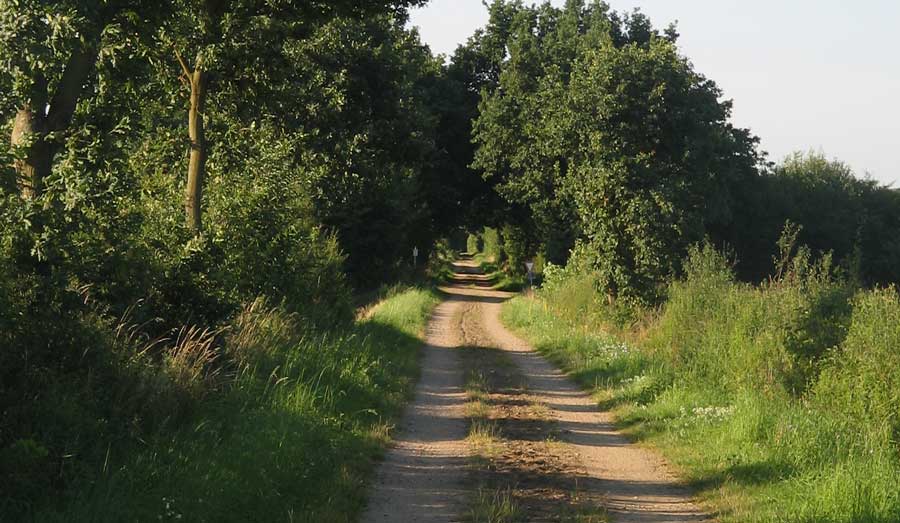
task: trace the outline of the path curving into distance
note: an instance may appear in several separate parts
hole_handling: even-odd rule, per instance
[[[499,318],[502,303],[514,294],[492,290],[474,262],[464,259],[454,264],[457,273],[454,284],[441,289],[448,297],[435,309],[427,330],[421,362],[421,374],[413,400],[404,413],[395,441],[377,470],[367,508],[360,520],[364,523],[427,523],[469,521],[476,483],[470,446],[465,442],[468,428],[465,406],[464,346],[497,349],[513,366],[527,391],[528,401],[541,406],[542,420],[505,435],[505,443],[515,448],[517,438],[524,443],[534,440],[540,434],[553,433],[555,444],[567,447],[560,454],[572,462],[554,474],[535,472],[516,475],[509,488],[543,492],[569,482],[576,485],[581,497],[605,508],[612,522],[637,523],[713,522],[691,499],[691,494],[668,471],[663,461],[652,452],[632,444],[615,427],[610,413],[600,411],[593,399],[560,371],[502,325]],[[523,511],[516,521],[559,521],[553,514]],[[546,480],[548,489],[536,488]]]

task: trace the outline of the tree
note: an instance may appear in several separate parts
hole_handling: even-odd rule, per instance
[[[326,24],[292,50],[291,60],[300,80],[296,85],[308,96],[307,106],[313,110],[298,125],[303,134],[297,135],[303,151],[299,158],[317,221],[335,231],[348,256],[348,268],[358,284],[368,286],[390,278],[415,244],[424,249],[434,229],[435,216],[430,206],[440,203],[429,182],[440,175],[444,156],[435,146],[436,115],[427,104],[435,95],[434,87],[440,76],[440,65],[419,41],[418,36],[403,29],[403,20],[390,17],[372,17],[364,21],[342,18]]]
[[[854,270],[865,284],[885,284],[896,282],[900,274],[896,269],[899,251],[892,232],[899,223],[896,207],[897,190],[878,185],[874,180],[856,177],[850,167],[836,159],[829,159],[820,153],[798,153],[787,156],[782,162],[765,171],[747,187],[739,201],[740,208],[735,217],[736,226],[732,242],[738,255],[737,269],[744,279],[757,281],[771,274],[771,262],[779,232],[787,220],[802,227],[797,240],[816,254],[830,253],[836,262]]]
[[[733,217],[733,189],[743,180],[754,178],[757,159],[754,137],[729,125],[730,103],[719,101],[721,94],[715,84],[696,73],[675,47],[677,33],[673,27],[658,32],[640,11],[621,17],[603,3],[571,0],[560,10],[547,4],[529,8],[517,7],[506,42],[509,53],[502,64],[498,87],[483,97],[473,134],[478,146],[474,164],[508,202],[527,207],[551,260],[562,261],[577,238],[587,240],[602,288],[611,298],[621,295],[652,301],[660,284],[676,271],[689,243],[727,229]]]
[[[102,47],[104,31],[116,18],[134,16],[134,8],[128,1],[84,2],[72,0],[51,3],[39,0],[23,0],[0,3],[0,53],[6,61],[2,70],[5,84],[12,94],[9,101],[15,105],[15,115],[10,138],[15,157],[14,168],[21,196],[32,201],[41,195],[45,180],[50,174],[54,160],[61,147],[63,134],[67,131],[78,104],[94,71],[94,67]]]
[[[565,151],[570,150],[564,143],[567,137],[548,121],[557,113],[563,98],[559,95],[564,76],[563,69],[570,65],[563,55],[579,46],[578,24],[581,20],[583,6],[578,2],[570,2],[564,13],[546,4],[539,8],[525,8],[520,3],[494,2],[490,34],[505,37],[502,54],[494,53],[502,58],[495,77],[496,86],[482,91],[478,116],[473,125],[472,135],[477,147],[472,164],[508,203],[504,214],[511,214],[510,206],[524,207],[531,216],[526,220],[519,220],[518,225],[545,239],[549,246],[549,258],[561,263],[572,243],[576,224],[569,201],[559,190],[566,166]]]
[[[457,47],[448,66],[444,70],[430,104],[438,114],[436,144],[442,155],[440,168],[430,171],[433,175],[428,179],[433,211],[443,221],[442,230],[447,231],[458,225],[474,231],[486,223],[502,224],[509,207],[494,189],[493,183],[472,166],[475,156],[476,147],[472,139],[474,122],[478,116],[480,100],[496,89],[499,84],[501,68],[507,51],[506,47],[513,18],[521,7],[520,3],[494,1],[489,7],[490,22],[483,28],[478,29],[465,43]]]
[[[363,3],[345,1],[324,3],[314,2],[266,2],[258,0],[176,0],[174,10],[176,15],[171,23],[170,36],[183,82],[189,92],[188,124],[189,154],[185,192],[185,210],[187,227],[196,235],[202,231],[202,197],[210,145],[206,136],[205,109],[212,75],[220,84],[234,79],[241,73],[229,74],[223,66],[236,54],[246,56],[248,48],[258,51],[260,56],[268,56],[276,67],[285,63],[276,56],[280,50],[270,48],[267,43],[306,37],[313,33],[316,27],[340,17],[362,18],[373,17],[385,12],[402,13],[407,6],[418,4],[420,0],[387,0]],[[192,49],[193,67],[183,57],[181,49]],[[246,62],[230,62],[232,66],[246,67]]]
[[[660,283],[679,270],[679,263],[690,244],[702,239],[711,225],[731,220],[729,186],[738,178],[754,175],[753,142],[727,124],[731,106],[718,100],[721,94],[714,83],[698,75],[667,39],[652,37],[645,45],[631,44],[618,48],[609,45],[587,53],[578,64],[570,86],[571,111],[586,123],[576,130],[585,152],[582,158],[574,162],[571,181],[578,211],[586,234],[594,250],[601,284],[611,297],[622,295],[652,300]]]

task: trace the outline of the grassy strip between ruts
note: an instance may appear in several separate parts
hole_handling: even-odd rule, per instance
[[[486,471],[490,470],[492,461],[497,458],[502,450],[501,436],[496,422],[491,419],[490,391],[491,387],[488,378],[490,365],[503,362],[491,349],[468,348],[463,350],[466,372],[466,392],[468,401],[466,405],[466,415],[469,421],[467,441],[472,450],[471,471],[476,477],[477,486],[474,495],[470,501],[468,520],[474,523],[510,523],[521,517],[521,508],[513,495],[511,485],[501,486],[487,477]]]
[[[581,496],[578,490],[579,460],[565,444],[559,441],[555,422],[547,417],[546,408],[529,395],[525,380],[516,367],[501,350],[482,347],[462,348],[467,378],[466,391],[468,398],[466,413],[469,420],[468,442],[472,451],[470,473],[475,485],[467,520],[473,523],[508,523],[528,521],[559,521],[563,523],[602,523],[608,521],[605,510]]]
[[[863,293],[852,302],[854,309],[847,339],[821,363],[821,374],[802,397],[777,390],[777,373],[794,370],[788,363],[779,368],[777,347],[784,346],[796,305],[810,290],[788,283],[755,289],[701,272],[674,286],[668,303],[657,315],[649,315],[638,332],[607,327],[615,311],[597,312],[605,305],[596,296],[592,282],[577,277],[535,298],[518,297],[504,306],[503,321],[596,394],[600,403],[613,409],[623,429],[637,439],[661,450],[723,522],[900,522],[900,471],[896,441],[878,424],[857,416],[840,394],[842,390],[860,390],[860,402],[888,391],[895,357],[881,356],[883,375],[867,374],[868,363],[899,330],[889,324],[900,309],[893,291]],[[818,312],[800,306],[803,322]]]
[[[365,485],[377,457],[383,452],[394,418],[409,394],[417,372],[417,356],[427,319],[439,298],[431,289],[405,289],[385,298],[366,318],[336,332],[308,334],[280,309],[262,306],[251,307],[236,321],[226,347],[239,368],[232,369],[227,389],[211,395],[178,433],[160,434],[140,447],[133,445],[110,452],[99,479],[74,486],[53,508],[46,507],[35,514],[34,521],[285,521],[336,522],[353,521],[364,503]]]

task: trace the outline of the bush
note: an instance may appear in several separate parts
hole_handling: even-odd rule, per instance
[[[816,403],[826,409],[840,414],[849,426],[868,427],[883,434],[887,441],[897,441],[900,436],[900,353],[897,349],[900,345],[900,299],[895,288],[888,288],[859,294],[852,303],[852,315],[846,339],[840,344],[832,347],[827,351],[825,367],[813,390]]]
[[[506,270],[509,275],[514,276],[524,276],[527,271],[525,263],[529,255],[529,245],[527,233],[523,228],[507,224],[503,227],[501,236],[502,240],[502,249],[505,254],[506,260]]]
[[[466,240],[466,249],[468,254],[473,254],[481,252],[481,246],[482,242],[478,235],[469,233]]]
[[[505,259],[505,255],[501,238],[498,230],[490,227],[484,227],[481,237],[483,246],[482,253],[491,261],[498,264],[502,263]]]

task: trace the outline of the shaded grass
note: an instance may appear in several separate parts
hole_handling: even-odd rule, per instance
[[[352,521],[364,504],[365,483],[389,436],[392,421],[409,394],[417,372],[417,356],[428,315],[439,299],[430,289],[398,290],[373,309],[366,319],[336,331],[320,332],[306,330],[277,308],[257,307],[238,321],[225,349],[230,352],[232,384],[204,400],[189,421],[175,432],[160,432],[141,442],[111,446],[103,469],[68,490],[56,504],[38,509],[30,518],[35,521]]]

